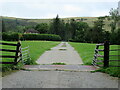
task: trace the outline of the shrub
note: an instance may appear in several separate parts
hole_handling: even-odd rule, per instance
[[[27,34],[13,33],[2,33],[2,40],[9,41],[18,41],[19,39],[22,40],[41,40],[54,41],[60,41],[61,39],[62,38],[58,35],[50,34]]]
[[[16,65],[10,64],[2,64],[2,72],[5,72],[15,70],[20,70],[23,66],[22,62],[20,62]]]
[[[24,41],[25,40],[42,40],[55,41],[60,41],[61,39],[62,38],[58,35],[50,34],[23,34]]]
[[[23,64],[28,65],[33,65],[34,63],[34,61],[29,58],[23,62],[25,63]]]
[[[10,33],[12,34],[6,33],[2,33],[2,40],[9,41],[18,41],[19,39],[19,34],[17,33]]]

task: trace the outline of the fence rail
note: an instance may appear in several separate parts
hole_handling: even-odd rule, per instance
[[[17,64],[21,59],[22,54],[21,51],[21,45],[20,40],[17,44],[9,43],[0,43],[0,45],[14,46],[16,47],[16,50],[4,49],[0,49],[0,51],[8,52],[12,52],[15,53],[15,56],[9,55],[0,55],[0,58],[10,58],[14,58],[14,62],[6,61],[8,62],[0,61],[0,64]],[[0,59],[1,60],[3,59]]]
[[[13,46],[17,46],[21,43],[19,41],[17,44],[9,43],[0,43],[0,45],[6,45]]]
[[[100,44],[96,44],[96,47],[94,52],[94,56],[92,64],[96,66],[98,66],[102,67],[100,66],[105,67],[120,67],[120,66],[116,66],[114,65],[115,66],[111,65],[108,64],[112,61],[116,62],[117,61],[117,62],[120,61],[120,60],[110,60],[109,58],[112,56],[112,57],[116,57],[120,56],[120,55],[108,55],[110,54],[110,51],[120,51],[120,49],[110,49],[110,45],[108,41],[104,41],[106,42]],[[105,48],[103,49],[99,49],[100,46],[103,46]],[[103,52],[104,54],[105,55],[100,55],[99,52]],[[104,59],[102,60],[98,60],[98,57]],[[103,65],[96,64],[98,63],[101,62],[102,64]]]
[[[22,48],[21,47],[22,57],[22,61],[24,64],[29,63],[30,59],[31,61],[30,54],[29,46],[26,47]]]

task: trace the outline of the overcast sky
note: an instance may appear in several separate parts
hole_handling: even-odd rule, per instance
[[[42,18],[54,18],[58,14],[60,18],[71,17],[95,17],[109,15],[109,12],[111,8],[117,8],[118,6],[118,1],[120,0],[0,0],[0,6],[1,6],[0,10],[1,14],[0,16],[19,17],[17,18],[35,18],[33,19]]]

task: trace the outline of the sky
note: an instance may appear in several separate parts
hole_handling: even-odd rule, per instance
[[[55,18],[57,14],[58,14],[60,18],[73,17],[97,17],[102,16],[109,15],[109,12],[111,8],[115,8],[115,10],[118,6],[118,3],[120,0],[0,0],[0,10],[1,14],[0,16],[4,16],[13,17],[21,18],[38,19],[51,18]]]

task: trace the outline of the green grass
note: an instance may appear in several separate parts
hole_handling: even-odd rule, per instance
[[[40,56],[41,55],[46,51],[60,43],[61,42],[49,41],[22,41],[21,44],[22,44],[22,48],[29,46],[30,51],[30,55],[32,62],[31,64],[36,64],[36,62],[35,62]],[[18,65],[13,67],[13,65],[7,64],[2,64],[2,70],[4,71],[8,71],[12,69],[10,68],[17,68],[22,66],[21,63],[19,64]],[[15,47],[14,46],[10,46],[4,45],[0,47],[0,48],[7,49],[11,49],[15,50]],[[1,54],[0,52],[0,55],[15,55],[15,53],[4,52],[4,50]],[[5,62],[8,61],[13,62],[14,60],[15,59],[10,59],[4,58],[1,60]],[[2,42],[12,43],[16,43],[18,42],[8,41],[3,41]]]
[[[77,43],[69,42],[75,49],[79,54],[82,59],[84,63],[84,64],[89,65],[91,65],[93,58],[95,46],[95,44],[83,43]]]
[[[83,61],[85,65],[91,65],[92,63],[93,58],[94,54],[94,50],[96,46],[96,44],[84,43],[79,43],[69,42],[75,49],[79,54]],[[99,71],[110,74],[111,76],[115,76],[120,77],[120,67],[110,67],[106,68],[101,68],[98,70],[96,71]],[[120,65],[120,62],[116,61],[110,61],[109,64],[109,65],[116,66]],[[114,55],[118,55],[118,51],[110,51],[110,55]],[[110,49],[118,49],[118,45],[112,45],[111,44]],[[111,60],[119,60],[119,58],[114,56],[111,56],[110,59]],[[102,58],[98,58],[100,60],[104,60]],[[101,46],[100,49],[103,49],[103,46]],[[100,52],[101,55],[103,55],[103,52]],[[98,64],[102,64],[104,63],[100,63]]]
[[[61,62],[55,62],[57,63],[52,63],[52,65],[67,65],[65,63]]]
[[[27,46],[29,46],[30,50],[30,55],[32,60],[35,61],[39,58],[39,56],[43,54],[45,51],[50,50],[50,48],[51,48],[59,44],[61,42],[47,41],[22,41],[22,46],[23,48]],[[35,62],[34,63],[35,65]]]

